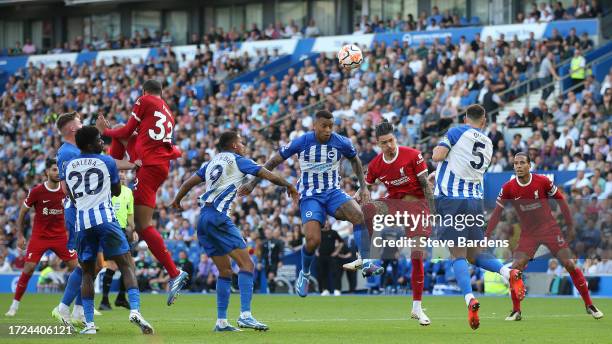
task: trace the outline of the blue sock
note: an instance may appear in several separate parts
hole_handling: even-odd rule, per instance
[[[218,319],[227,319],[227,310],[229,303],[230,296],[231,290],[230,291],[231,283],[231,278],[218,277],[216,285],[217,301],[217,307]]]
[[[70,306],[77,296],[80,296],[82,277],[82,270],[80,267],[76,267],[69,276],[63,296],[61,302],[66,305]],[[79,303],[82,304],[82,302]]]
[[[241,312],[251,311],[251,303],[253,292],[253,273],[248,271],[240,271],[238,275],[238,283],[240,291],[241,308]]]
[[[369,234],[367,230],[363,224],[359,224],[353,226],[354,239],[362,259],[370,259],[370,241]]]
[[[83,307],[84,311],[85,319],[87,323],[90,323],[94,321],[94,302],[93,298],[91,299],[84,298],[83,301]]]
[[[475,265],[484,269],[492,272],[499,273],[503,265],[494,255],[488,252],[481,252],[476,258]]]
[[[310,274],[310,271],[312,263],[314,259],[314,252],[309,254],[308,253],[307,254],[305,249],[305,245],[303,245],[301,250],[302,262],[302,271],[306,274]]]
[[[472,293],[471,281],[468,264],[467,260],[464,258],[456,258],[452,264],[456,280],[458,285],[461,290],[461,292],[465,295]]]
[[[75,305],[77,305],[82,306],[83,304],[81,293],[81,289],[79,287],[79,289],[76,296],[75,301]]]
[[[139,311],[140,307],[140,298],[139,289],[136,287],[127,290],[127,293],[130,306],[130,310],[135,311]]]

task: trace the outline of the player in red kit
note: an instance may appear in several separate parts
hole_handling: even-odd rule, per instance
[[[65,195],[60,186],[59,170],[55,159],[47,159],[45,173],[47,181],[32,188],[24,202],[17,221],[17,235],[18,239],[17,246],[25,249],[24,226],[24,220],[28,211],[33,207],[35,211],[32,227],[32,231],[26,252],[26,263],[18,281],[13,302],[5,316],[15,316],[21,299],[27,287],[29,281],[37,265],[44,253],[48,250],[54,251],[57,256],[64,261],[71,271],[78,265],[76,250],[67,250],[68,237],[64,223],[64,207],[63,202]]]
[[[500,220],[505,204],[510,203],[516,211],[521,225],[521,231],[518,245],[513,253],[513,269],[524,270],[540,245],[545,245],[561,263],[569,273],[574,285],[578,290],[584,302],[587,312],[596,319],[602,318],[604,314],[594,306],[589,295],[588,286],[582,272],[573,262],[573,255],[567,244],[575,237],[574,225],[569,207],[563,195],[552,182],[545,176],[534,174],[529,172],[531,161],[527,154],[520,152],[515,155],[514,162],[515,178],[504,184],[497,199],[497,204],[488,224],[486,237],[490,237]],[[549,199],[553,199],[558,202],[567,226],[566,237],[562,232],[555,218],[549,205]],[[521,321],[520,299],[512,292],[513,310],[506,320],[511,321]]]
[[[99,116],[96,125],[103,135],[110,137],[115,141],[111,147],[112,156],[123,158],[119,144],[123,141],[125,145],[130,161],[139,161],[141,166],[136,173],[136,180],[133,192],[134,200],[134,217],[136,230],[139,235],[147,244],[152,253],[165,268],[172,279],[169,283],[170,289],[167,304],[171,305],[182,288],[187,281],[188,274],[178,269],[165,245],[162,237],[152,225],[152,219],[156,203],[156,193],[168,176],[171,161],[181,156],[181,152],[172,142],[172,137],[174,125],[174,118],[167,105],[161,97],[162,89],[161,83],[155,80],[147,80],[143,85],[144,94],[136,102],[133,108],[131,116],[125,126],[111,130],[103,116]]]
[[[378,181],[384,184],[387,189],[387,194],[384,199],[374,200],[362,205],[364,215],[370,236],[373,232],[373,219],[376,214],[393,214],[399,213],[420,214],[424,220],[428,214],[435,212],[433,191],[428,181],[428,170],[427,165],[420,151],[409,147],[399,146],[393,133],[393,124],[384,121],[376,127],[377,144],[383,150],[368,164],[366,183],[371,185]],[[424,284],[424,271],[423,262],[425,249],[421,244],[421,238],[428,238],[432,228],[421,220],[406,227],[406,236],[413,239],[416,246],[411,248],[411,261],[412,265],[411,280],[411,285],[413,292],[413,305],[411,317],[418,320],[421,325],[426,326],[430,324],[430,320],[422,310],[421,303]],[[355,262],[344,265],[345,269],[352,270]]]

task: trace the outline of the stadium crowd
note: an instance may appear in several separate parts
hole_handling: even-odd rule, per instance
[[[203,194],[203,184],[184,200],[184,212],[178,214],[168,207],[180,184],[216,152],[215,142],[221,132],[230,129],[238,130],[248,143],[250,157],[263,164],[274,150],[312,128],[312,116],[317,109],[326,108],[334,114],[337,132],[352,139],[365,166],[377,155],[373,127],[385,119],[394,123],[399,144],[411,146],[422,151],[432,173],[436,168],[430,156],[440,134],[450,125],[462,121],[461,108],[478,101],[492,113],[521,93],[510,92],[500,97],[495,94],[551,67],[556,70],[555,62],[579,52],[585,43],[573,31],[567,38],[556,35],[547,40],[490,39],[477,37],[469,42],[463,37],[458,45],[448,40],[414,48],[396,43],[390,46],[381,43],[366,51],[363,65],[351,72],[341,70],[333,57],[322,54],[299,68],[290,68],[282,78],[269,77],[268,82],[228,89],[224,82],[243,71],[246,66],[258,66],[271,61],[260,56],[235,56],[230,49],[211,51],[203,47],[193,61],[186,61],[167,48],[160,48],[159,59],[135,63],[125,60],[109,64],[57,65],[40,69],[31,65],[10,77],[1,98],[0,159],[0,256],[4,261],[3,269],[18,269],[23,266],[24,252],[16,247],[15,220],[29,187],[42,181],[45,157],[55,156],[61,142],[54,125],[59,113],[78,110],[85,124],[93,124],[98,113],[102,113],[114,124],[126,122],[144,79],[155,78],[164,84],[164,98],[176,117],[174,139],[183,151],[183,157],[173,164],[169,177],[158,194],[157,228],[163,235],[181,267],[192,274],[192,290],[205,292],[213,287],[217,272],[208,256],[199,253],[195,228],[199,207],[196,196]],[[486,132],[493,141],[495,152],[490,171],[511,171],[514,152],[528,151],[536,170],[577,170],[578,177],[567,189],[578,225],[578,237],[572,245],[580,259],[591,266],[612,258],[612,168],[610,117],[612,113],[612,69],[601,85],[589,77],[581,91],[545,98],[534,108],[511,114],[503,122],[491,124]],[[303,240],[298,210],[286,200],[282,190],[264,182],[252,194],[234,204],[234,220],[242,230],[260,276],[272,280],[282,265],[282,256],[300,249]],[[139,283],[143,290],[164,290],[168,277],[148,252],[143,241],[136,249]],[[386,274],[372,285],[372,289],[389,287],[395,291],[408,284],[410,263],[397,251],[398,260],[385,261]],[[355,246],[350,237],[351,226],[344,222],[330,221],[330,228],[345,238],[330,254],[335,262],[333,279],[340,275],[340,262],[354,258]],[[435,283],[453,280],[451,269],[435,259],[428,262],[427,273],[430,292]],[[297,160],[290,158],[276,170],[295,184],[298,174]],[[341,167],[343,189],[353,195],[357,184],[345,159]],[[518,230],[510,213],[500,226],[499,237],[515,237]],[[505,129],[524,127],[531,136],[516,135],[510,140],[504,140]],[[372,198],[384,197],[384,186],[373,188]],[[611,273],[609,264],[599,270],[585,270]],[[479,271],[474,271],[475,284],[479,281]],[[503,252],[498,252],[500,258],[508,256]]]
[[[52,54],[75,52],[86,52],[103,50],[171,46],[176,44],[176,39],[168,29],[152,30],[145,28],[141,31],[135,30],[130,38],[122,34],[113,38],[106,32],[99,36],[94,34],[89,40],[80,34],[71,41],[58,44],[54,48],[44,49],[36,46],[29,38],[23,44],[17,41],[13,47],[0,52],[0,54],[14,55],[47,53]],[[300,24],[300,20],[291,19],[288,23],[276,22],[260,28],[256,23],[243,24],[239,27],[226,28],[211,26],[207,32],[201,35],[194,33],[190,35],[187,44],[213,44],[278,39],[318,37],[321,31],[312,17]],[[450,10],[440,11],[437,6],[433,6],[430,14],[423,10],[416,18],[413,14],[407,14],[404,18],[400,12],[393,18],[382,18],[377,15],[371,16],[363,15],[354,26],[353,34],[441,30],[446,28],[482,25],[479,17],[462,17]],[[518,12],[514,22],[519,24],[542,23],[559,20],[594,18],[603,14],[604,10],[599,0],[574,0],[570,6],[565,9],[561,1],[542,2],[538,5],[534,0],[529,13]]]

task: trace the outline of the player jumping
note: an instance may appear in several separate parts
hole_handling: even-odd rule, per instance
[[[387,189],[387,196],[382,199],[372,201],[366,204],[362,204],[363,212],[371,235],[373,217],[377,214],[394,214],[398,212],[406,212],[425,215],[435,213],[433,191],[428,181],[428,172],[427,165],[420,151],[408,147],[398,146],[391,122],[383,122],[375,128],[377,143],[382,151],[369,163],[366,178],[368,185],[374,184],[377,180],[384,184]],[[411,248],[411,260],[412,264],[411,283],[413,294],[413,305],[411,317],[418,320],[421,325],[426,326],[430,324],[430,320],[423,310],[421,304],[424,282],[424,271],[423,260],[425,247],[421,247],[421,237],[429,237],[432,227],[416,224],[410,228],[406,228],[406,236],[414,239],[418,247]],[[344,269],[353,270],[355,262],[343,265]]]
[[[76,206],[77,216],[77,245],[83,276],[81,291],[86,322],[86,327],[79,333],[84,334],[96,334],[96,328],[94,322],[94,280],[96,276],[96,262],[98,250],[102,249],[107,259],[114,260],[122,274],[127,291],[130,307],[129,321],[139,327],[143,334],[153,334],[153,329],[139,312],[140,306],[140,297],[135,272],[134,262],[129,252],[129,244],[117,221],[111,198],[121,193],[121,186],[116,163],[110,156],[101,155],[103,142],[97,129],[91,125],[78,130],[76,134],[76,142],[81,154],[67,163],[65,181],[69,191],[69,196]]]
[[[456,245],[448,248],[454,260],[452,264],[456,279],[468,307],[468,322],[473,330],[479,328],[479,319],[478,312],[480,304],[472,292],[468,261],[486,270],[499,273],[510,283],[510,287],[519,299],[523,299],[525,294],[521,271],[505,267],[491,254],[479,247],[458,247],[460,238],[471,241],[484,240],[484,224],[483,191],[482,186],[483,176],[490,162],[493,149],[491,140],[482,131],[486,124],[486,113],[481,105],[471,105],[466,110],[465,125],[451,128],[434,149],[432,159],[438,163],[435,179],[436,212],[444,219],[447,215],[453,219],[453,225],[446,226],[447,220],[439,224],[442,231],[442,240],[452,240]],[[475,219],[482,218],[482,225],[478,225],[479,221],[463,221],[460,228],[455,222],[468,216]]]
[[[521,226],[521,231],[518,245],[514,251],[512,268],[523,271],[534,255],[540,245],[544,244],[561,263],[569,273],[574,285],[578,290],[584,302],[587,313],[591,315],[596,319],[600,319],[605,315],[592,302],[589,294],[588,285],[580,268],[576,267],[573,261],[573,255],[567,244],[575,237],[575,231],[570,209],[564,197],[551,180],[542,175],[530,173],[531,160],[527,154],[520,152],[514,156],[514,168],[516,177],[503,185],[496,202],[496,207],[490,219],[487,229],[487,237],[490,237],[500,220],[505,204],[510,203],[517,212]],[[567,226],[565,238],[552,212],[549,203],[549,199],[554,199],[558,202]],[[512,321],[518,321],[522,320],[520,305],[521,299],[512,291],[513,310],[505,320]]]
[[[359,195],[362,202],[369,202],[370,196],[365,180],[362,166],[354,147],[349,139],[333,132],[333,116],[329,111],[321,110],[315,114],[314,130],[295,139],[287,146],[283,147],[266,162],[264,167],[271,170],[293,155],[298,154],[302,174],[298,186],[300,193],[300,209],[302,222],[306,237],[306,243],[302,248],[301,254],[302,260],[302,268],[296,281],[295,290],[300,297],[307,297],[311,265],[314,259],[314,254],[321,241],[321,228],[325,223],[327,215],[331,215],[338,220],[351,222],[361,257],[369,258],[370,240],[362,237],[368,235],[365,225],[363,212],[357,202],[340,189],[340,176],[338,171],[342,155],[350,160],[354,174],[358,179],[360,187]],[[361,267],[364,276],[368,276],[382,273],[383,269],[370,259],[365,259]],[[241,187],[238,192],[240,196],[249,194],[261,179],[256,178]]]
[[[143,95],[135,103],[131,116],[124,127],[112,129],[108,128],[108,122],[100,115],[95,125],[103,134],[116,140],[124,140],[128,142],[128,147],[133,135],[137,130],[137,135],[134,144],[135,159],[140,160],[143,165],[136,171],[136,181],[133,193],[134,198],[135,226],[138,234],[147,244],[150,250],[157,259],[165,268],[172,279],[169,283],[170,289],[167,301],[168,306],[173,303],[189,277],[187,273],[178,269],[165,245],[164,240],[152,224],[152,219],[156,203],[156,193],[168,176],[170,167],[170,161],[176,159],[181,156],[180,150],[172,143],[172,137],[174,125],[174,118],[167,105],[161,97],[162,91],[162,84],[155,80],[147,80],[143,85]]]
[[[28,282],[43,254],[48,250],[53,250],[59,258],[65,262],[69,270],[73,270],[78,266],[77,251],[67,249],[68,238],[63,218],[64,210],[63,202],[65,195],[60,186],[59,170],[55,159],[47,159],[45,165],[45,174],[48,180],[32,188],[28,194],[21,209],[16,223],[17,231],[17,246],[25,250],[24,225],[24,219],[29,210],[33,207],[35,211],[32,227],[32,231],[26,252],[26,262],[17,284],[14,299],[8,311],[5,316],[15,316],[20,304],[21,299],[27,288]]]
[[[247,158],[243,157],[245,149],[240,137],[235,131],[228,131],[220,135],[219,146],[222,151],[211,160],[203,165],[198,171],[181,186],[174,199],[172,205],[176,209],[182,210],[180,202],[191,189],[202,182],[206,182],[206,191],[201,197],[202,206],[197,229],[199,242],[218,268],[219,274],[216,285],[218,318],[214,331],[241,331],[228,323],[227,318],[227,309],[229,304],[231,284],[233,274],[230,261],[230,257],[234,259],[239,266],[238,281],[241,303],[241,313],[237,321],[239,327],[267,331],[268,326],[256,320],[251,313],[251,302],[253,291],[253,279],[254,265],[249,255],[246,244],[239,230],[231,220],[230,215],[232,203],[237,194],[237,190],[247,174],[268,180],[277,185],[286,187],[288,195],[293,198],[294,202],[298,202],[298,193],[295,187],[285,180]]]

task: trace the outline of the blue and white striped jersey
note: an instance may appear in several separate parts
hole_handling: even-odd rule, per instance
[[[356,156],[356,151],[353,145],[349,139],[333,132],[328,142],[322,144],[317,141],[316,136],[314,132],[309,132],[291,141],[289,145],[283,147],[278,151],[285,160],[297,153],[302,174],[297,188],[301,198],[322,193],[329,190],[340,189],[339,181],[340,181],[339,171],[340,161],[342,157],[352,158]]]
[[[80,154],[80,150],[74,145],[68,142],[64,142],[59,149],[57,153],[57,163],[59,170],[59,175],[61,180],[65,180],[65,174],[67,163],[71,160],[75,158]],[[67,195],[64,202],[64,208],[66,209],[75,207],[74,205]]]
[[[490,163],[493,150],[493,146],[491,140],[480,130],[467,125],[463,125],[450,129],[438,145],[449,148],[449,152],[446,159],[437,165],[434,195],[439,198],[483,199],[484,195],[483,188],[483,176]]]
[[[216,210],[229,216],[231,208],[230,207],[237,193],[237,189],[242,183],[247,174],[256,176],[259,171],[262,167],[252,160],[232,152],[221,152],[213,157],[210,161],[204,164],[196,173],[202,180],[207,183],[205,192],[200,198],[201,204],[211,203]]]
[[[76,231],[84,230],[101,224],[116,221],[115,211],[112,203],[111,184],[116,184],[120,183],[118,171],[115,161],[109,156],[97,154],[81,154],[67,163],[64,177],[68,187],[75,200],[77,212]]]

